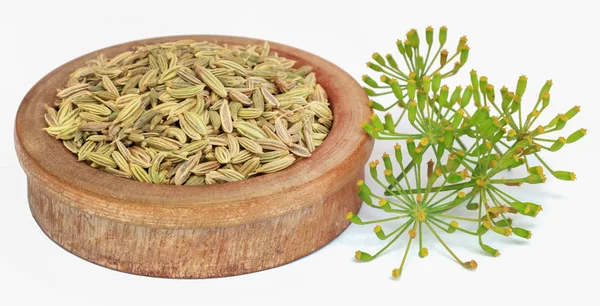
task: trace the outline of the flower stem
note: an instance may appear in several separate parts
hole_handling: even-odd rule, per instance
[[[403,226],[405,228],[402,230],[385,246],[372,256],[373,259],[377,257],[393,244],[404,232],[408,227],[414,220],[415,219],[410,219],[410,220],[403,224],[401,227]]]
[[[430,191],[432,192],[441,191],[447,191],[465,188],[474,186],[476,182],[472,181],[468,181],[470,182],[465,182],[457,184],[445,186],[436,187],[432,187]],[[420,193],[420,189],[405,189],[404,192],[408,194],[411,194]],[[386,190],[385,195],[393,195],[398,193],[389,193]]]
[[[399,268],[400,273],[398,274],[402,274],[401,273],[406,260],[408,252],[410,248],[413,238],[409,239],[402,261]],[[413,230],[416,226],[416,222],[413,228]]]
[[[428,227],[434,235],[438,240],[450,254],[459,264],[464,265],[464,264],[450,249],[447,245],[440,237],[427,220],[425,222]]]

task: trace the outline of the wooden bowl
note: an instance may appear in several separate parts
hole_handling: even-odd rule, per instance
[[[365,164],[373,148],[373,141],[361,130],[360,123],[367,120],[370,114],[365,93],[353,78],[332,63],[312,54],[286,45],[271,42],[271,50],[283,56],[297,60],[299,65],[312,65],[319,81],[329,95],[334,117],[334,124],[328,137],[310,158],[298,161],[286,170],[237,182],[206,186],[153,185],[117,177],[80,162],[63,145],[45,132],[44,105],[55,101],[56,89],[64,86],[71,72],[102,52],[111,57],[139,45],[187,39],[239,45],[262,43],[261,40],[238,37],[197,35],[193,36],[163,37],[125,43],[90,53],[66,63],[41,79],[25,96],[17,113],[15,131],[15,144],[20,162],[28,178],[28,195],[31,212],[41,228],[50,238],[65,249],[82,258],[105,267],[134,274],[173,278],[206,278],[243,274],[279,266],[314,252],[338,236],[350,224],[343,216],[348,212],[357,212],[362,201],[356,195],[356,181],[363,178]]]

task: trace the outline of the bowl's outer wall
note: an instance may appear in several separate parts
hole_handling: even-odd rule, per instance
[[[33,216],[47,235],[64,248],[83,258],[107,267],[131,273],[163,277],[190,278],[215,277],[247,273],[281,265],[311,253],[336,237],[349,225],[344,216],[349,210],[356,213],[361,203],[356,195],[355,182],[363,177],[363,166],[373,149],[373,141],[360,129],[360,123],[367,120],[370,114],[365,93],[349,75],[328,61],[302,50],[271,42],[271,50],[283,56],[297,60],[299,65],[309,64],[313,66],[319,82],[327,91],[334,115],[334,125],[328,137],[310,158],[302,160],[283,171],[239,182],[208,186],[178,186],[145,184],[107,174],[80,162],[62,144],[45,133],[44,104],[54,102],[56,90],[64,85],[70,72],[101,53],[110,57],[140,45],[184,39],[243,45],[264,42],[260,40],[240,37],[198,35],[156,38],[127,43],[96,51],[76,59],[54,70],[38,82],[25,97],[18,111],[15,126],[15,144],[20,162],[28,177],[29,202]]]

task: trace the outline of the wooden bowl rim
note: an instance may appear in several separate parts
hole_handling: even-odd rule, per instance
[[[22,165],[30,180],[41,182],[58,195],[71,199],[70,204],[86,213],[122,222],[166,228],[223,227],[262,221],[324,201],[328,193],[344,186],[361,170],[373,147],[373,141],[360,127],[360,123],[368,119],[371,112],[367,105],[368,99],[360,85],[343,70],[330,62],[311,53],[289,46],[269,41],[272,50],[282,56],[297,60],[299,65],[306,64],[313,66],[319,82],[328,93],[334,114],[334,124],[328,137],[310,158],[300,160],[285,170],[238,182],[206,186],[184,186],[147,184],[115,176],[93,168],[81,162],[58,141],[41,129],[45,127],[43,104],[55,101],[55,90],[65,85],[69,73],[102,52],[111,57],[139,45],[188,39],[240,45],[261,43],[266,40],[244,37],[213,35],[184,35],[158,37],[127,42],[91,52],[65,63],[45,76],[33,86],[24,98],[18,110],[15,125],[15,145]]]

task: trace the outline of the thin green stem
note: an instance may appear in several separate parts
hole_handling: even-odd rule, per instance
[[[402,171],[396,178],[397,183],[398,182],[405,178],[405,173],[408,173],[414,166],[414,162],[412,159],[407,165],[405,168],[403,166],[401,163],[400,167],[402,168],[404,168]],[[409,189],[410,187],[410,186],[407,179],[406,178],[406,182]],[[391,188],[392,186],[393,185],[389,185],[388,188]],[[385,195],[389,195],[391,194],[387,194]]]
[[[405,207],[403,208],[409,209],[411,208],[409,204],[407,202],[403,201],[400,202],[402,203],[397,203],[395,202],[382,197],[375,194],[372,194],[372,198],[373,197],[379,200],[385,200],[387,201],[392,205],[400,208],[404,207],[401,205],[405,205]],[[407,210],[402,211],[408,213],[408,210]],[[400,193],[400,195],[404,195],[405,196],[404,194]]]
[[[442,50],[442,49],[444,45],[440,45],[437,51],[426,69],[425,68],[424,75],[427,75],[429,71],[435,62],[439,55]]]
[[[389,92],[376,93],[370,96],[380,96],[387,95],[393,93],[393,91],[387,91]]]
[[[379,134],[382,134],[388,136],[394,136],[412,138],[421,138],[425,135],[421,134],[411,134],[395,133],[390,132],[380,131]]]
[[[466,151],[466,147],[464,143],[460,140],[461,139],[457,137],[455,140],[459,145],[462,149],[464,151]]]
[[[438,240],[444,247],[449,253],[459,264],[464,265],[464,264],[450,249],[446,244],[440,237],[427,220],[425,222],[428,227],[434,235]]]
[[[519,129],[520,127],[519,131],[525,131],[523,130],[522,119],[522,105],[519,105],[518,111],[519,125]],[[519,97],[520,99],[522,98],[520,97]]]
[[[443,214],[435,214],[433,215],[445,218],[461,220],[466,221],[477,222],[481,220],[479,219],[470,218],[457,216]]]
[[[419,236],[419,252],[423,249],[422,236],[423,236],[422,233],[422,222],[420,221],[418,222]]]
[[[388,75],[394,78],[400,79],[404,81],[407,81],[407,78],[402,76],[392,69],[392,68],[385,65],[383,65],[379,66],[385,71],[382,71],[383,73]]]
[[[377,178],[373,178],[375,182],[385,189],[386,190],[385,194],[390,193],[389,195],[391,195],[395,198],[400,202],[405,202],[397,196],[398,194],[403,195],[406,195],[402,192],[400,192],[397,194],[396,192],[393,192],[388,188]],[[409,200],[408,202],[410,202]]]
[[[365,222],[364,220],[361,224],[362,225],[373,224],[377,223],[381,223],[390,221],[399,219],[404,218],[411,217],[408,215],[402,215],[404,216],[400,216],[383,219],[368,221]]]
[[[431,191],[435,192],[436,191],[442,191],[459,190],[459,189],[471,187],[475,185],[475,181],[468,181],[470,182],[465,182],[441,187],[433,187],[432,186]],[[404,192],[408,194],[411,194],[420,193],[420,189],[405,189]],[[386,193],[386,195],[392,195],[387,193]]]
[[[529,122],[526,122],[525,125],[525,130],[529,130],[533,125],[538,118],[540,114],[544,111],[546,107],[544,105],[539,111],[537,115],[532,117],[531,121],[529,121],[529,117],[528,120]],[[535,110],[536,110],[542,100],[540,99],[538,99],[534,108],[532,109]]]
[[[488,191],[487,193],[490,197],[492,201],[492,202],[496,207],[500,207],[501,205],[499,201],[496,198],[491,191]],[[500,215],[503,219],[503,220],[509,225],[507,226],[512,228],[506,217],[504,213],[500,213]]]
[[[433,74],[440,71],[442,69],[447,66],[448,63],[452,63],[452,62],[454,59],[459,53],[460,52],[457,52],[449,58],[447,59],[446,64],[446,65],[440,67],[431,74]]]
[[[394,125],[397,127],[404,116],[407,110],[407,108],[404,108],[402,112],[397,121],[396,121]]]
[[[414,71],[414,67],[412,67],[412,66],[408,60],[407,55],[406,57],[406,53],[402,53],[402,55],[406,64],[406,65],[410,72],[412,68],[413,72]]]
[[[426,203],[425,207],[433,207],[444,201],[450,197],[454,196],[456,194],[461,190],[459,189],[457,189],[450,193],[449,193],[440,199],[433,203],[431,203],[435,197],[435,196],[430,199],[428,203]],[[438,190],[435,195],[436,195],[440,192]]]
[[[417,190],[417,194],[421,194],[422,193],[421,182],[421,164],[416,164],[418,165],[414,168],[416,181]]]
[[[470,201],[477,194],[478,190],[474,187],[469,194],[465,196],[466,197],[459,201],[453,201],[441,206],[437,206],[433,209],[430,210],[430,213],[443,212],[449,211],[450,210],[465,202]],[[433,208],[433,205],[430,207]]]
[[[384,235],[384,240],[385,240],[402,230],[403,231],[399,234],[401,235],[412,222],[415,219],[411,219],[400,226],[393,231],[386,235]]]
[[[538,154],[539,153],[534,153],[534,157],[535,155],[536,157],[548,171],[552,173],[554,172],[546,163]]]
[[[403,81],[407,81],[408,80],[408,76],[402,71],[393,67],[387,65],[387,64],[385,65],[381,65],[384,67],[390,70],[391,70],[396,73],[403,77],[402,79]]]
[[[405,223],[404,224],[404,229],[397,235],[385,246],[372,256],[373,259],[377,257],[393,244],[403,233],[406,229],[412,223],[413,219],[411,219]]]
[[[399,268],[400,275],[401,273],[406,260],[408,252],[410,248],[413,238],[412,238],[410,239],[409,240],[407,246],[405,250],[403,258],[401,264]],[[416,222],[413,228],[413,230],[415,226],[416,228]]]
[[[449,227],[450,225],[450,224],[444,221],[434,217],[432,217],[430,221],[436,226],[442,230],[446,231],[448,230],[444,228],[440,225],[437,223],[441,223],[444,224]],[[475,232],[464,229],[460,227],[457,227],[456,229],[467,234],[473,235],[476,236],[481,236]]]
[[[424,66],[427,67],[427,64],[429,60],[431,49],[432,45],[428,45],[428,47],[425,60],[424,61]],[[425,68],[422,72],[421,77],[425,76]]]
[[[552,143],[556,142],[556,139],[552,139],[540,138],[536,137],[534,138],[533,139],[533,140],[538,141],[548,142],[552,142]]]
[[[434,187],[428,183],[427,186],[427,187],[424,193],[423,203],[427,204],[428,200],[429,197],[431,193],[431,189]],[[445,187],[448,181],[446,180],[445,179],[439,187],[441,188]],[[434,196],[433,194],[432,198],[435,198],[440,191],[438,187],[438,190],[436,190]],[[434,164],[434,168],[435,170],[435,166]]]
[[[509,202],[508,199],[509,198],[513,200],[514,201],[519,202],[519,200],[518,200],[502,190],[501,189],[491,185],[489,185],[488,188],[496,192],[497,195],[501,197],[507,202]]]

